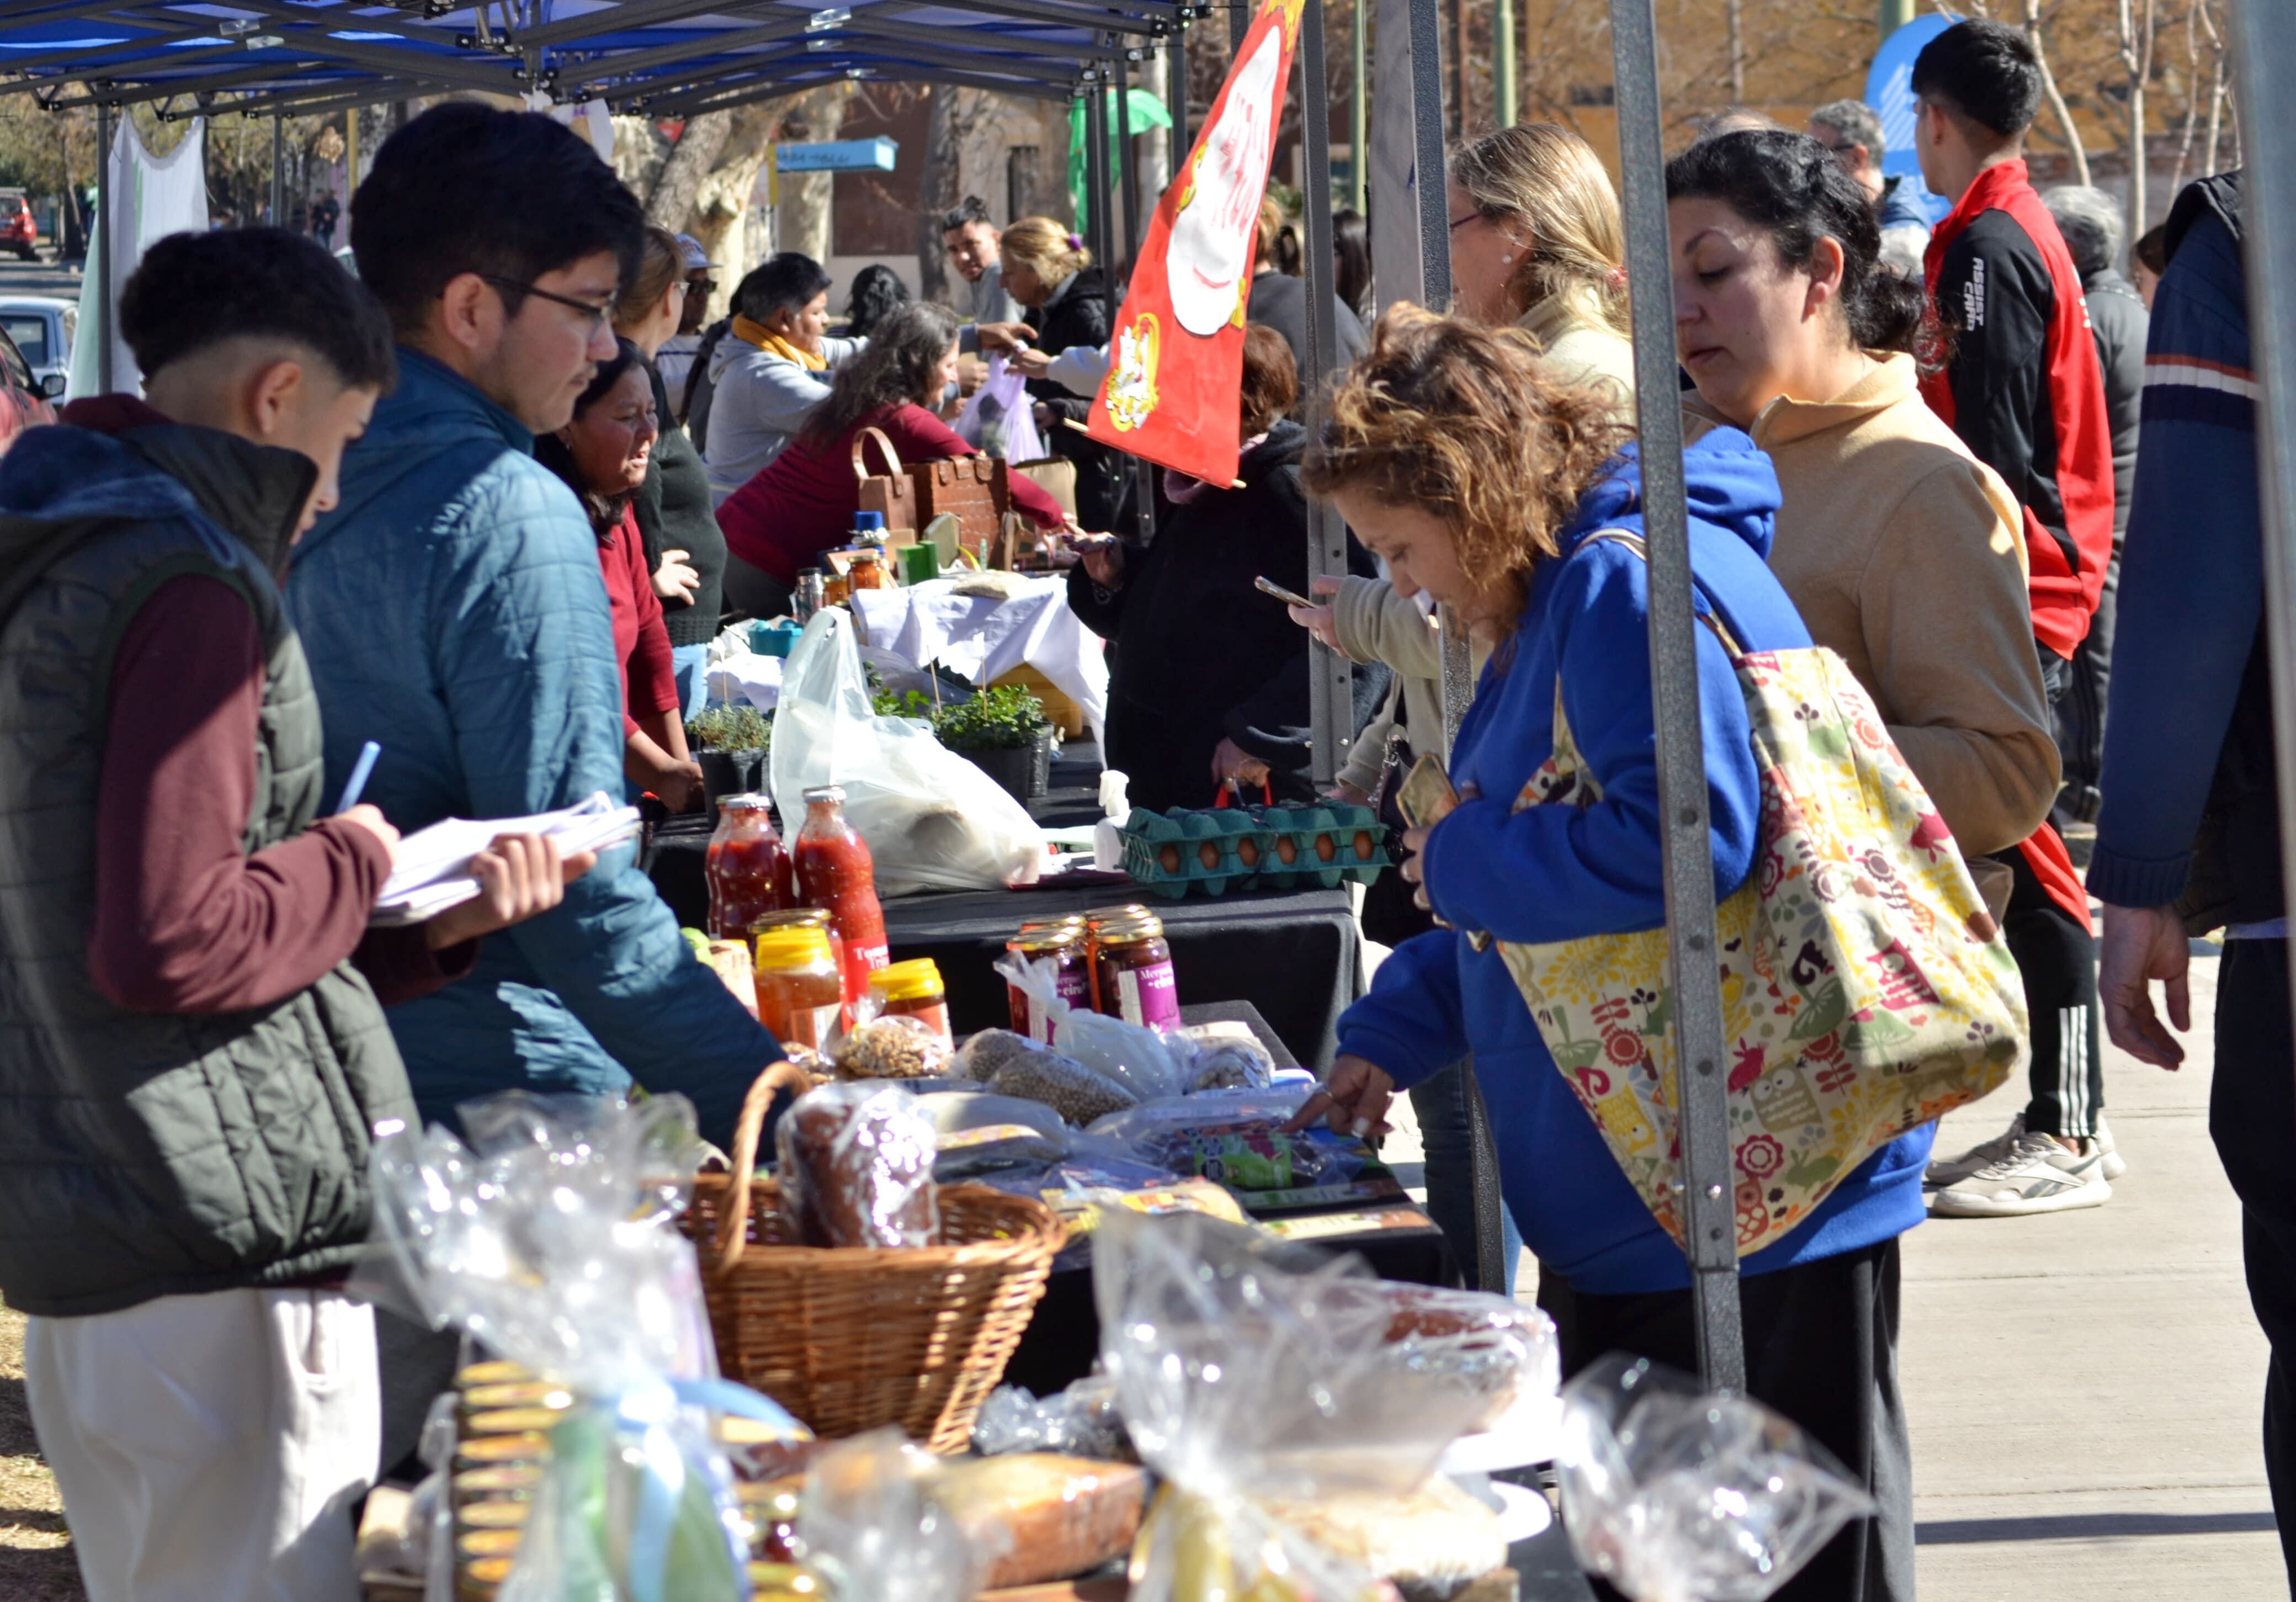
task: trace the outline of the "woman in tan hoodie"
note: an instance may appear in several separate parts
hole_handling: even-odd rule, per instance
[[[2060,763],[2032,638],[2019,506],[2005,487],[1921,400],[1910,348],[1921,312],[1919,289],[1876,266],[1878,231],[1864,194],[1815,139],[1773,130],[1702,140],[1669,163],[1677,355],[1699,390],[1692,412],[1747,430],[1775,461],[1784,495],[1769,561],[1817,642],[1839,653],[1873,698],[2005,926],[2015,955],[2025,920],[2048,917],[2003,860],[2044,823],[2060,783]],[[2036,1080],[2057,1085],[2004,1138],[1931,1167],[1934,1211],[1986,1216],[2091,1205],[2111,1196],[2094,1121],[2102,1090],[2079,1037],[2030,967]],[[2049,968],[2081,968],[2078,952]]]

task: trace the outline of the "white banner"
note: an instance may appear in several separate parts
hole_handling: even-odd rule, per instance
[[[153,157],[144,147],[130,119],[122,116],[110,155],[108,217],[99,215],[91,232],[90,258],[95,259],[99,245],[106,273],[85,276],[68,391],[73,399],[102,393],[101,353],[108,341],[112,353],[111,389],[140,393],[140,376],[132,355],[120,339],[113,312],[120,290],[152,243],[173,233],[207,230],[209,225],[204,161],[204,119],[194,119],[183,138],[166,157]],[[119,230],[119,249],[103,234],[108,225]]]

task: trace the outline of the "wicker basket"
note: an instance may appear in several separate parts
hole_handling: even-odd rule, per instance
[[[981,1187],[944,1187],[939,1192],[945,1245],[915,1249],[823,1249],[783,1245],[775,1182],[752,1179],[764,1120],[778,1089],[803,1092],[808,1081],[788,1064],[775,1064],[751,1088],[738,1125],[731,1173],[700,1176],[685,1223],[702,1257],[707,1304],[723,1373],[773,1397],[824,1437],[839,1437],[891,1424],[935,1451],[964,1450],[980,1408],[1001,1376],[1041,1295],[1064,1231],[1045,1205]],[[726,1229],[728,1218],[747,1218],[747,1229]]]

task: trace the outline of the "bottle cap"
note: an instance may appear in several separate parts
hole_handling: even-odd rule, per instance
[[[758,972],[783,971],[831,964],[832,957],[826,930],[817,924],[788,924],[765,930],[755,935],[755,962]]]
[[[857,511],[854,515],[853,529],[855,532],[882,531],[886,526],[883,513],[873,511]]]
[[[868,984],[872,993],[887,1001],[913,1000],[940,998],[946,991],[934,958],[919,958],[891,964],[871,974]]]
[[[808,788],[802,791],[802,799],[808,806],[821,801],[842,805],[847,796],[843,786],[835,785]]]

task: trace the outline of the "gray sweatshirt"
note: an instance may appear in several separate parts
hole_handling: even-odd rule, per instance
[[[714,505],[719,505],[771,462],[802,427],[811,410],[830,394],[832,372],[866,346],[866,340],[824,339],[823,349],[829,369],[817,373],[728,333],[711,355],[710,376],[715,386],[705,453]]]

